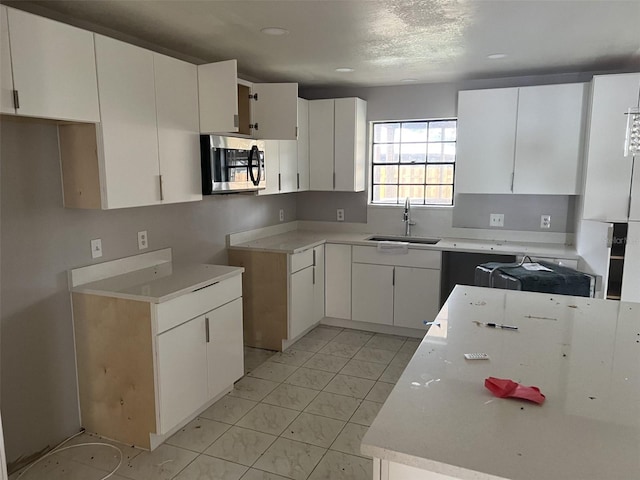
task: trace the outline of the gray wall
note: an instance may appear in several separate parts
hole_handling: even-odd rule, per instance
[[[362,88],[300,88],[300,96],[310,99],[333,98],[356,96],[367,100],[367,121],[444,118],[457,116],[457,91],[467,89],[495,88],[590,81],[593,74],[589,72],[570,74],[520,77],[462,81],[455,83]],[[555,196],[551,197],[508,195],[480,195],[471,200],[458,197],[453,212],[453,227],[488,228],[488,216],[483,213],[503,213],[512,212],[504,229],[527,231],[540,231],[539,224],[540,215],[558,212],[558,222],[552,222],[552,232],[574,232],[574,200],[568,196]],[[331,191],[300,195],[297,208],[303,220],[336,221],[335,208],[345,208],[354,222],[363,222],[367,217],[367,191],[342,197],[338,207]],[[532,221],[537,217],[537,222]]]
[[[295,194],[260,197],[238,195],[209,197],[200,202],[107,211],[63,209],[58,155],[57,130],[54,125],[36,121],[20,122],[2,116],[0,128],[1,191],[1,273],[0,277],[1,365],[1,403],[8,459],[10,463],[58,442],[80,429],[70,302],[66,273],[68,269],[101,261],[137,254],[137,230],[148,230],[149,251],[172,246],[175,261],[226,263],[225,234],[278,223],[279,208],[285,209],[285,221],[297,219]],[[102,238],[104,257],[95,261],[91,260],[89,244],[92,238]]]

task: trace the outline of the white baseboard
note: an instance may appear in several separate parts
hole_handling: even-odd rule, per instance
[[[366,322],[356,321],[346,319],[342,319],[330,317],[324,317],[320,322],[321,325],[325,325],[368,331],[385,334],[403,336],[422,339],[427,334],[426,330],[403,327]]]

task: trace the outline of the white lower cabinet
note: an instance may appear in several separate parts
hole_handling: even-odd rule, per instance
[[[423,321],[434,319],[439,310],[441,259],[441,252],[430,250],[411,250],[405,255],[391,255],[379,253],[375,247],[353,246],[352,278],[352,320],[419,329],[425,329]]]
[[[305,265],[305,260],[311,259],[311,263],[299,270],[291,274],[289,284],[290,299],[289,322],[289,339],[293,339],[318,322],[324,317],[324,244],[291,256],[292,269],[297,269],[296,265]],[[296,257],[301,258],[299,262]]]
[[[440,282],[440,270],[408,267],[395,267],[394,304],[394,325],[412,328],[425,328],[423,321],[432,321],[437,315],[439,310]]]
[[[205,316],[200,316],[159,335],[156,342],[157,348],[158,370],[158,386],[160,413],[160,420],[159,433],[165,433],[205,403],[208,397],[207,370],[207,346],[205,340]]]
[[[351,311],[351,295],[352,273],[351,265],[352,261],[351,245],[341,244],[325,244],[325,273],[326,277],[325,286],[325,316],[329,317],[349,320],[352,318]]]

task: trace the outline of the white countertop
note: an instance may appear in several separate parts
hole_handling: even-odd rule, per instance
[[[567,480],[628,480],[640,478],[640,304],[525,292],[457,286],[437,317],[440,327],[432,326],[362,441],[362,452],[371,456],[405,464],[460,479]],[[495,398],[484,386],[484,379],[490,376],[511,379],[525,385],[540,387],[547,400],[541,405],[519,400]],[[473,320],[519,326],[519,331],[501,330],[475,325]],[[462,353],[483,352],[490,354],[490,361],[467,361]]]
[[[370,233],[344,233],[296,230],[285,233],[261,238],[230,246],[229,248],[293,254],[324,243],[342,243],[356,245],[376,246],[378,242],[365,240],[374,235]],[[443,238],[436,245],[410,244],[409,248],[431,250],[507,254],[525,254],[537,256],[564,259],[577,259],[578,257],[575,247],[566,245],[546,243],[531,243],[465,239]]]
[[[242,273],[244,268],[219,265],[197,264],[184,265],[168,262],[146,268],[92,282],[82,284],[72,288],[73,292],[84,293],[156,303],[161,303],[184,294],[210,285]]]

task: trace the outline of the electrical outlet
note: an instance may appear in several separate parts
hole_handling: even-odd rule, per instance
[[[103,254],[102,247],[101,239],[94,239],[92,240],[91,241],[91,254],[93,259],[97,258],[102,257]]]
[[[284,221],[284,209],[280,209],[279,212],[279,221],[282,222]]]
[[[147,231],[139,231],[137,235],[138,235],[138,246],[139,250],[140,250],[148,248],[148,238]]]
[[[541,218],[540,228],[545,229],[549,229],[551,225],[551,215],[542,215]]]
[[[337,221],[341,221],[340,222],[344,221],[344,209],[340,208],[342,209],[337,209]]]
[[[504,214],[490,214],[490,227],[504,227]]]

